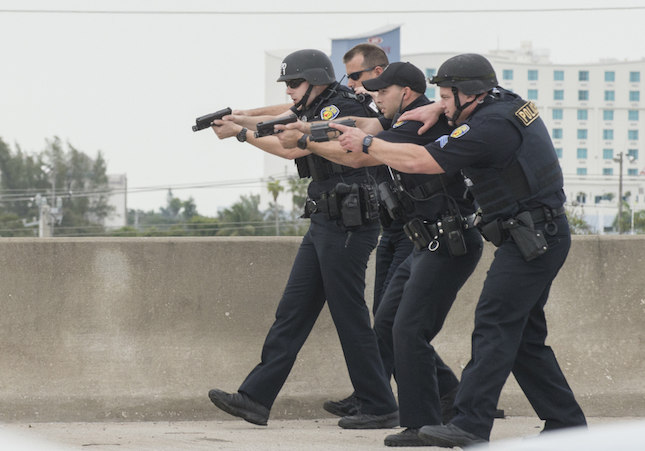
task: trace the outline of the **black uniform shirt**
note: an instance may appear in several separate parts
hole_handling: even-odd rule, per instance
[[[486,107],[494,102],[500,101],[498,96],[488,95],[465,122],[453,130],[451,134],[425,146],[428,151],[447,174],[453,174],[458,172],[463,168],[504,168],[515,158],[516,152],[523,141],[520,133],[509,119],[497,114],[486,114]],[[565,197],[564,192],[561,190],[545,198],[528,202],[527,207],[532,208],[544,204],[555,208],[563,204]]]
[[[300,115],[301,120],[311,121],[329,121],[347,116],[365,117],[370,115],[369,105],[358,101],[349,87],[334,83],[314,100]],[[335,175],[326,180],[311,182],[308,189],[308,195],[313,199],[320,198],[321,193],[333,190],[338,183],[370,183],[369,179],[374,173],[367,168],[351,169],[346,167],[342,174]],[[372,101],[369,99],[364,102]]]
[[[446,118],[442,115],[437,123],[421,136],[417,134],[423,123],[415,121],[405,121],[392,124],[390,128],[377,134],[376,137],[385,141],[396,143],[411,143],[421,145],[426,145],[450,133],[452,129],[449,125]],[[424,219],[434,221],[446,210],[447,197],[440,195],[428,200],[424,197],[415,197],[414,209],[409,218],[402,220],[405,222],[415,216]],[[471,214],[474,210],[471,202],[462,200],[465,187],[461,181],[461,176],[446,177],[447,194],[456,200],[463,216]],[[438,180],[438,175],[399,173],[403,187],[407,190],[432,180]],[[431,103],[426,96],[422,95],[405,108],[403,112]],[[392,180],[387,167],[385,166],[379,169],[379,181]],[[457,179],[457,184],[453,182]]]

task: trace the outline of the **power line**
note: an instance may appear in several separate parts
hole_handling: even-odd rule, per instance
[[[128,196],[139,193],[171,190],[176,191],[188,189],[236,188],[245,187],[259,188],[265,185],[269,180],[269,178],[244,179],[203,182],[168,185],[156,185],[128,188],[129,189],[87,190],[77,191],[60,188],[58,192],[60,197],[75,198],[93,197],[107,195],[127,194]],[[43,194],[51,190],[51,188],[29,188],[25,189],[14,189],[0,190],[0,202],[6,202],[29,201],[38,193]],[[285,174],[270,177],[271,180],[286,181],[291,177]]]
[[[510,9],[467,9],[445,10],[426,9],[406,10],[351,10],[331,11],[327,10],[309,11],[224,11],[202,10],[95,10],[73,9],[66,10],[44,9],[0,9],[0,13],[39,14],[90,14],[103,15],[107,14],[114,15],[224,15],[228,16],[245,15],[275,16],[280,15],[353,15],[406,14],[489,14],[514,13],[585,12],[626,11],[645,10],[645,6],[605,6],[603,7],[582,7]]]

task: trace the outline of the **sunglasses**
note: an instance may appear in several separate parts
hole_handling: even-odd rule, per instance
[[[347,77],[352,80],[357,81],[360,79],[362,73],[365,72],[373,70],[378,66],[374,66],[374,67],[369,68],[347,74]]]
[[[298,79],[286,80],[285,82],[287,87],[291,89],[295,89],[299,87],[305,80],[305,79],[300,78]]]

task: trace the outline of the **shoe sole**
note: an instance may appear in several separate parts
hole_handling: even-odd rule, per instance
[[[462,448],[473,445],[484,443],[487,441],[481,440],[468,440],[468,442],[456,442],[453,437],[446,436],[442,437],[438,437],[435,435],[428,435],[423,432],[423,428],[421,428],[418,435],[420,439],[428,445],[435,446],[452,448],[457,446]]]
[[[239,417],[250,423],[262,426],[267,426],[267,420],[263,417],[261,417],[254,413],[249,411],[231,406],[223,400],[219,398],[217,392],[209,392],[209,397],[213,404],[225,412],[233,416]]]
[[[390,429],[395,428],[399,426],[399,418],[398,413],[390,418],[386,418],[378,420],[367,421],[362,423],[352,423],[351,420],[343,421],[346,417],[340,419],[338,424],[341,428],[346,429]]]
[[[415,441],[412,439],[405,440],[397,439],[390,439],[386,438],[384,441],[384,445],[390,447],[424,447],[428,445],[419,439]]]

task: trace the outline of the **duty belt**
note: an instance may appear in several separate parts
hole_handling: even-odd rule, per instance
[[[564,206],[553,209],[547,207],[537,208],[533,210],[530,210],[531,217],[534,223],[547,222],[551,222],[555,218],[565,214],[566,211]]]
[[[313,214],[318,213],[323,213],[330,219],[335,219],[340,217],[340,213],[338,206],[335,192],[331,192],[329,193],[323,193],[320,199],[315,200],[308,197],[305,203],[305,217],[309,217]]]
[[[440,220],[433,223],[428,223],[424,221],[424,225],[429,232],[435,239],[443,235],[442,221]],[[467,230],[475,227],[476,214],[472,214],[468,216],[461,218],[463,229]]]
[[[435,251],[439,247],[439,243],[438,239],[444,235],[443,220],[439,220],[433,223],[422,221],[417,218],[409,222],[404,226],[404,230],[412,242],[416,244],[422,244],[418,247],[422,248],[426,247],[431,251]],[[467,230],[475,227],[475,223],[477,216],[476,214],[472,214],[467,217],[461,217],[461,223],[464,230]],[[424,228],[430,236],[426,237],[429,241],[427,246],[423,243],[418,243],[425,238],[418,236],[423,234],[417,233],[411,225],[415,222]]]

